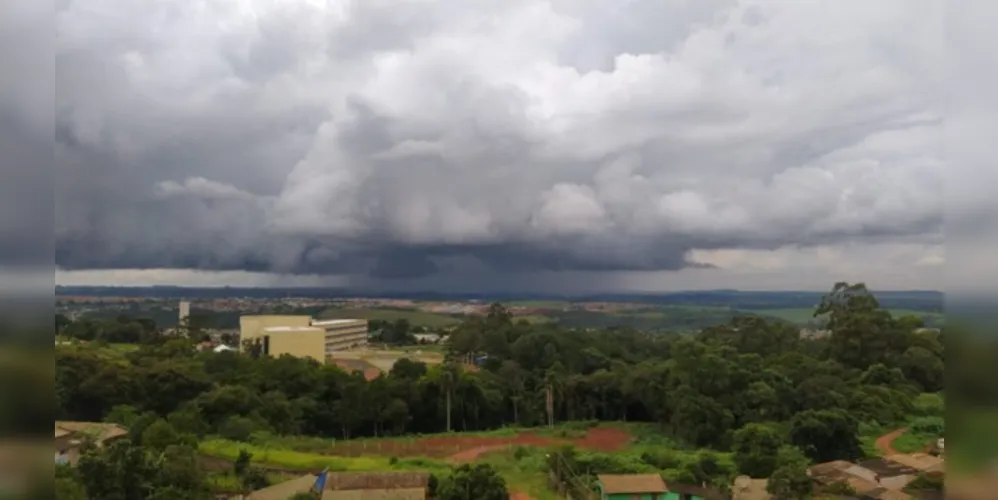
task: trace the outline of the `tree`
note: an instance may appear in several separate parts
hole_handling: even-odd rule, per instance
[[[236,476],[242,476],[244,472],[248,469],[251,463],[252,457],[252,453],[249,452],[243,449],[241,449],[236,460],[234,461],[233,466],[233,471]]]
[[[801,449],[807,457],[816,462],[826,462],[836,460],[853,460],[862,456],[862,452],[858,437],[858,422],[843,410],[809,410],[797,414],[790,420],[790,439],[791,443]]]
[[[522,369],[519,364],[512,360],[503,361],[498,372],[499,377],[506,383],[506,390],[513,409],[513,420],[515,424],[519,424],[519,404],[522,399],[524,390],[525,390]]]
[[[225,421],[219,428],[219,434],[223,437],[230,440],[247,442],[254,432],[260,430],[260,426],[253,420],[246,417],[236,416],[232,416]]]
[[[66,475],[60,475],[57,471],[54,483],[54,495],[57,500],[88,500],[85,487],[81,483],[77,477]],[[57,466],[59,467],[68,468],[68,466]]]
[[[832,357],[845,365],[860,369],[865,369],[875,363],[885,360],[894,336],[906,333],[895,325],[888,311],[881,309],[878,301],[867,289],[863,283],[851,284],[841,282],[835,284],[831,292],[824,297],[815,312],[815,317],[823,316],[827,318],[827,327],[831,332],[829,343]]]
[[[733,449],[734,453],[734,460],[738,467],[740,473],[753,478],[766,478],[772,475],[777,466],[779,449],[785,444],[778,431],[769,425],[751,423],[735,432],[733,437],[734,443]]]
[[[777,462],[777,466],[767,483],[767,491],[774,496],[774,500],[801,500],[810,498],[813,491],[812,478],[807,474],[808,466],[807,458],[798,450],[792,447],[785,447],[780,450]]]
[[[166,420],[159,419],[146,428],[141,435],[142,446],[151,448],[158,451],[164,451],[168,446],[183,444],[185,440],[182,437]]]
[[[460,375],[458,366],[453,363],[448,363],[443,365],[440,378],[441,388],[445,396],[446,432],[452,432],[452,398]]]
[[[509,496],[505,482],[499,474],[488,464],[466,465],[454,469],[451,474],[439,480],[436,490],[436,500],[507,500]]]

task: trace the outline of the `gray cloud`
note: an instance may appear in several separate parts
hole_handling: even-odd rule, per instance
[[[941,9],[939,0],[838,3],[730,1],[679,3],[635,1],[609,13],[604,2],[524,1],[329,2],[273,1],[170,3],[90,0],[65,4],[58,14],[57,108],[56,261],[63,269],[186,268],[308,274],[346,274],[389,279],[488,272],[674,270],[697,266],[690,250],[898,241],[939,243],[942,221],[940,124],[941,32],[929,11]]]

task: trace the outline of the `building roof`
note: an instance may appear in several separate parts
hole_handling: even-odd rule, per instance
[[[387,471],[386,472],[340,473],[329,473],[327,478],[326,489],[333,490],[365,490],[425,488],[429,483],[429,472]]]
[[[629,475],[598,475],[597,477],[602,486],[603,491],[608,494],[625,493],[664,493],[668,491],[664,480],[658,474],[631,474]]]
[[[362,322],[367,321],[362,319],[331,319],[329,320],[312,320],[311,324],[314,326],[329,326],[342,325]]]
[[[391,498],[393,500],[424,500],[430,473],[422,472],[391,472],[351,472],[328,473],[322,499],[329,500],[361,498],[366,499]],[[308,492],[316,482],[316,474],[310,474],[253,492],[247,496],[245,500],[285,500],[297,493]]]
[[[874,472],[882,477],[909,475],[917,474],[918,470],[905,465],[898,462],[882,458],[859,461],[859,465]]]
[[[308,492],[314,484],[316,479],[315,475],[309,474],[304,476],[270,486],[253,492],[246,496],[246,500],[285,500],[298,493]]]
[[[90,435],[99,442],[127,435],[128,431],[124,428],[116,424],[111,423],[89,422],[65,421],[55,421],[55,437],[61,437],[72,434],[79,434]]]
[[[896,500],[911,499],[910,495],[900,492],[914,477],[912,469],[880,460],[865,461],[863,465],[859,465],[839,460],[816,465],[809,468],[809,474],[818,484],[829,485],[840,482],[847,484],[860,495],[866,498],[885,500]]]
[[[924,453],[912,453],[908,454],[898,454],[887,456],[886,459],[922,472],[943,472],[945,467],[945,462],[943,458]]]

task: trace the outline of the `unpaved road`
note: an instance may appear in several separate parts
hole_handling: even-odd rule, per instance
[[[900,453],[897,450],[893,448],[893,441],[905,433],[909,429],[905,428],[901,428],[888,433],[880,437],[876,440],[875,445],[879,453],[883,456],[888,456]]]

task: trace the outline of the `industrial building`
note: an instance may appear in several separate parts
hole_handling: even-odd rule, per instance
[[[335,352],[367,346],[368,336],[368,320],[357,319],[313,320],[310,316],[298,315],[257,315],[240,317],[240,333],[241,347],[243,342],[260,339],[263,353],[272,356],[288,354],[298,357],[308,357],[322,362]]]

